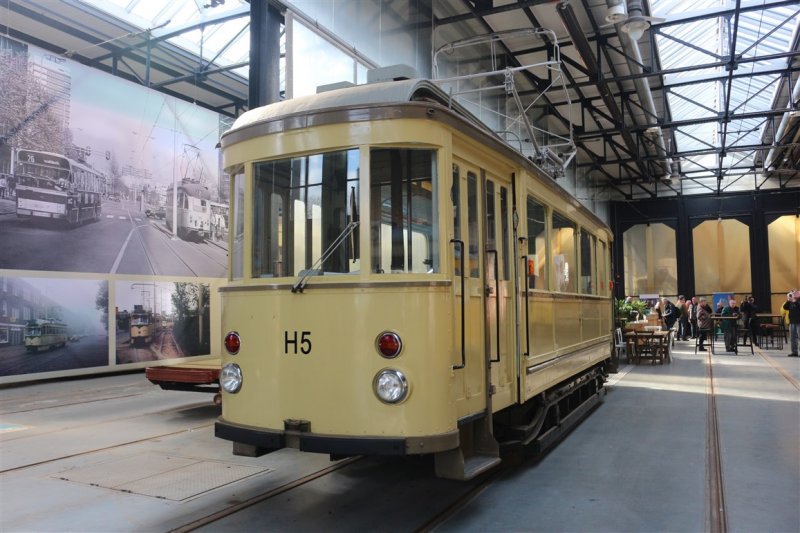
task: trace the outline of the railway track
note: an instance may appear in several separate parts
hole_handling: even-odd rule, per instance
[[[706,456],[707,504],[708,513],[707,520],[708,530],[712,533],[725,533],[728,529],[728,511],[725,500],[724,475],[718,411],[717,406],[717,398],[711,351],[706,354],[706,379],[708,403],[707,415],[706,444],[707,458]],[[758,347],[754,347],[754,352],[785,379],[790,384],[800,392],[800,382],[780,365],[771,357]]]

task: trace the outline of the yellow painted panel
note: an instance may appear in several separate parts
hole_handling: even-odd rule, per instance
[[[735,219],[705,221],[693,229],[693,241],[696,293],[709,295],[715,292],[730,292],[742,295],[752,292],[749,227]]]
[[[235,362],[242,367],[244,379],[241,391],[236,394],[224,393],[223,418],[232,423],[282,430],[286,419],[310,420],[312,432],[345,435],[428,435],[454,430],[456,421],[455,405],[451,397],[452,365],[456,358],[452,351],[452,307],[449,289],[407,288],[353,291],[308,287],[303,295],[281,291],[223,292],[223,331],[238,331],[243,342],[240,354],[223,356],[223,363]],[[397,405],[382,404],[373,393],[372,381],[378,371],[389,366],[406,373],[410,386],[409,399]],[[390,361],[378,355],[375,344],[378,334],[386,330],[397,331],[404,343],[403,352]],[[310,343],[310,353],[302,354],[304,330]]]
[[[792,215],[780,217],[768,225],[768,231],[770,275],[771,292],[784,294],[791,289],[800,287],[800,218]],[[773,310],[777,309],[773,305]]]
[[[648,294],[677,295],[677,272],[676,237],[675,230],[661,223],[647,225],[643,224],[633,226],[623,233],[623,246],[625,281],[625,292],[630,295]]]

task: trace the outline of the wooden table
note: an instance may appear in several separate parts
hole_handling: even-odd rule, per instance
[[[667,363],[671,363],[671,347],[670,338],[672,331],[668,330],[659,330],[657,331],[645,331],[637,332],[631,331],[624,333],[624,337],[629,345],[628,354],[635,354],[635,358],[638,363],[641,357],[640,349],[643,345],[638,342],[642,340],[650,339],[659,341],[656,348],[664,348],[663,358]]]

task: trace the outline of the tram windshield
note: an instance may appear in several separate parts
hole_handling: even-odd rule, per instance
[[[358,220],[357,202],[359,190],[359,149],[351,149],[259,163],[254,167],[253,234],[253,253],[252,260],[254,277],[274,277],[297,276],[311,268],[351,222]],[[360,256],[358,248],[358,229],[355,229],[343,245],[336,247],[319,268],[319,274],[345,274],[358,272],[360,268]]]
[[[149,324],[149,320],[147,316],[132,316],[131,319],[131,325],[134,326],[140,326],[147,325]]]
[[[42,331],[40,327],[38,326],[34,326],[36,327],[26,327],[25,332],[25,336],[32,337],[37,337],[42,335]]]

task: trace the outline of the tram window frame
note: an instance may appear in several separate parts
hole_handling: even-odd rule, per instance
[[[453,208],[453,240],[461,240],[461,209],[460,186],[460,170],[458,164],[452,164],[452,171],[451,199]],[[462,264],[463,260],[462,254],[463,246],[455,246],[454,253],[455,276],[457,277],[461,275]]]
[[[433,274],[440,273],[438,199],[438,151],[433,148],[411,148],[374,146],[370,149],[370,242],[373,274]]]
[[[244,171],[240,171],[230,176],[231,181],[230,214],[232,222],[231,233],[231,280],[244,279],[245,232],[245,212],[246,208],[245,199],[245,185],[246,179]]]
[[[580,269],[579,273],[580,279],[580,293],[589,295],[596,294],[596,272],[593,267],[595,263],[593,255],[595,247],[594,241],[596,241],[596,237],[583,227],[579,228],[579,250],[580,254],[579,263]]]
[[[323,254],[346,230],[348,224],[358,219],[357,201],[360,189],[360,151],[358,147],[342,149],[258,162],[253,165],[253,212],[252,277],[257,278],[288,277],[301,275],[313,267],[316,275],[336,275],[359,274],[361,267],[358,239],[359,231],[357,226],[334,248],[321,265],[316,264]]]
[[[526,265],[530,282],[528,289],[549,290],[549,252],[548,223],[549,213],[546,205],[528,194],[526,201],[528,256],[529,265]],[[542,220],[535,218],[534,212],[537,208],[541,209]],[[533,274],[530,274],[530,266],[533,266]],[[536,232],[539,227],[541,231]]]
[[[553,209],[551,216],[550,246],[553,260],[554,277],[553,282],[553,290],[557,292],[572,293],[578,293],[578,284],[576,279],[579,275],[579,269],[575,268],[577,261],[577,251],[578,247],[577,238],[578,227],[575,221]],[[562,230],[572,229],[572,235],[564,238]],[[563,272],[559,272],[560,265],[563,264]],[[564,250],[565,245],[572,247]],[[557,254],[557,250],[563,252]]]
[[[478,278],[480,275],[480,265],[479,234],[480,223],[478,215],[478,177],[475,173],[471,171],[467,173],[467,210],[468,232],[468,246],[469,278]]]

